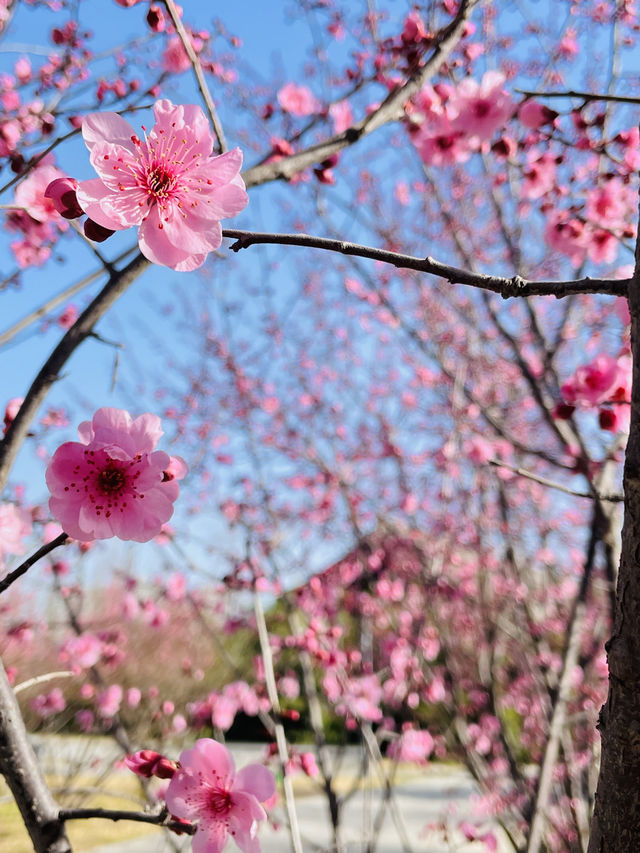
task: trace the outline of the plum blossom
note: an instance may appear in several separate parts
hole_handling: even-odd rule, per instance
[[[53,164],[53,155],[47,155],[40,162],[16,188],[14,199],[16,205],[25,209],[31,218],[40,223],[45,223],[51,220],[58,220],[58,214],[53,199],[46,195],[46,190],[50,184],[64,178],[64,174]]]
[[[482,140],[489,139],[498,128],[504,126],[514,111],[514,105],[509,93],[502,88],[506,77],[498,71],[487,71],[479,83],[471,78],[464,78],[453,91],[450,101],[451,109],[457,114],[453,124],[468,135]]]
[[[283,110],[297,116],[306,116],[311,115],[320,111],[321,105],[312,93],[307,87],[298,85],[294,83],[287,83],[279,90],[277,95],[278,101]]]
[[[561,389],[564,400],[570,404],[583,404],[594,406],[606,402],[624,402],[630,400],[631,384],[631,361],[629,356],[622,356],[617,358],[601,353],[592,362],[577,369],[573,377],[564,384]]]
[[[220,220],[240,213],[249,201],[240,173],[243,153],[237,148],[212,158],[214,138],[204,113],[197,105],[175,105],[168,100],[158,100],[154,106],[155,126],[142,141],[127,122],[115,113],[91,113],[84,118],[82,126],[83,136],[99,178],[80,182],[77,191],[78,202],[91,220],[106,229],[121,230],[137,225],[140,250],[150,261],[180,271],[192,270],[202,265],[208,253],[217,249],[222,239]]]
[[[157,535],[173,513],[173,505],[179,494],[178,478],[164,475],[171,463],[171,456],[154,449],[162,433],[160,418],[151,414],[142,415],[134,420],[128,412],[113,408],[101,408],[95,413],[92,422],[83,422],[79,428],[80,442],[66,442],[56,450],[46,471],[46,479],[51,495],[49,506],[51,512],[69,536],[84,542],[116,536],[121,539],[145,542]],[[182,471],[187,469],[181,460]]]
[[[433,738],[429,732],[425,730],[417,730],[410,726],[406,726],[399,738],[391,743],[387,752],[387,755],[395,760],[400,761],[414,762],[422,764],[426,763],[434,748],[435,743]]]
[[[182,752],[179,759],[179,768],[170,781],[166,794],[166,803],[169,810],[176,817],[198,822],[192,845],[193,853],[220,853],[231,834],[242,853],[259,853],[260,845],[256,836],[258,822],[266,819],[266,812],[261,804],[269,800],[275,793],[275,780],[271,771],[261,765],[249,765],[236,773],[232,755],[223,745],[211,739],[198,739],[193,748]]]
[[[25,549],[23,538],[31,532],[31,525],[27,513],[11,503],[1,503],[0,508],[0,565],[1,567],[7,554],[16,555],[24,553]]]
[[[66,701],[62,692],[59,688],[55,688],[48,693],[44,694],[40,694],[33,699],[30,704],[32,708],[41,718],[45,719],[58,713],[64,710],[66,706]]]

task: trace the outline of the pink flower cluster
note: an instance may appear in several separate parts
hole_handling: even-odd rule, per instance
[[[187,707],[193,723],[196,727],[211,725],[222,731],[228,731],[232,726],[237,713],[242,712],[248,716],[256,716],[261,710],[266,711],[269,707],[268,701],[259,697],[253,688],[243,681],[236,681],[228,684],[219,692],[211,692],[205,700],[192,703]]]
[[[54,165],[52,155],[47,155],[39,163],[16,188],[14,200],[17,209],[10,212],[6,218],[6,229],[20,234],[20,238],[10,244],[18,265],[22,268],[29,266],[43,264],[50,256],[51,248],[58,238],[68,227],[58,213],[54,204],[46,195],[46,188],[50,183],[63,177],[63,173]]]
[[[624,354],[615,358],[606,354],[600,354],[589,364],[579,367],[571,378],[562,386],[561,391],[564,400],[568,406],[556,412],[559,416],[569,417],[576,406],[591,407],[600,407],[599,418],[601,428],[611,431],[628,430],[630,416],[631,384],[631,359],[629,355]]]
[[[411,138],[425,165],[444,166],[464,162],[488,140],[496,130],[504,126],[515,110],[515,106],[510,96],[503,87],[505,76],[497,71],[488,71],[479,83],[471,78],[466,78],[456,87],[441,84],[434,88],[426,86],[406,108],[410,123]]]
[[[544,238],[551,247],[568,256],[575,267],[581,265],[587,257],[595,263],[611,263],[615,261],[621,238],[629,238],[634,236],[635,230],[634,220],[637,204],[636,194],[631,186],[623,183],[620,178],[611,177],[588,192],[583,216],[572,215],[566,211],[551,210],[548,214]]]
[[[178,480],[186,474],[186,464],[180,459],[154,449],[162,433],[160,419],[151,413],[133,419],[127,411],[103,407],[95,413],[92,422],[83,422],[78,429],[81,442],[67,442],[56,450],[45,473],[51,496],[48,507],[68,535],[81,541],[88,541],[116,536],[122,539],[145,542],[157,535],[173,513],[173,505],[179,494]]]
[[[25,552],[24,538],[31,533],[31,523],[28,513],[12,503],[1,503],[0,508],[0,568],[4,563],[5,555],[19,555]]]
[[[182,752],[179,759],[179,768],[171,779],[166,794],[166,803],[171,814],[179,818],[197,822],[197,829],[192,841],[192,853],[221,853],[230,835],[243,853],[259,853],[260,845],[257,836],[258,823],[267,817],[263,804],[275,795],[275,780],[271,771],[259,764],[248,765],[236,773],[233,759],[230,753],[222,744],[210,739],[199,739],[192,748]]]

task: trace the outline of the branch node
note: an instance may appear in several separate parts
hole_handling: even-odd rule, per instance
[[[519,275],[515,275],[510,279],[506,280],[503,284],[500,293],[503,299],[506,299],[523,295],[523,291],[526,289],[527,285],[526,281]]]

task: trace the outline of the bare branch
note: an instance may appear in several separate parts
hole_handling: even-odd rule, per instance
[[[197,81],[198,87],[207,108],[211,122],[219,144],[220,153],[227,151],[227,146],[222,126],[216,112],[215,106],[207,85],[199,58],[194,49],[190,37],[186,31],[173,0],[164,0],[164,4],[169,14],[191,64]]]
[[[606,101],[619,103],[640,104],[640,97],[624,96],[602,93],[593,93],[571,90],[552,92],[515,89],[514,91],[527,97],[552,98],[579,98],[586,102],[597,101]]]
[[[92,333],[94,325],[129,286],[151,263],[139,253],[121,270],[111,274],[107,283],[57,345],[34,380],[14,420],[0,443],[0,491],[4,487],[17,452],[27,434],[30,425],[50,388],[57,379],[61,369],[78,346]]]
[[[492,466],[503,468],[540,484],[573,496],[595,500],[619,503],[624,502],[624,495],[620,494],[602,495],[589,492],[584,492],[573,490],[556,482],[537,475],[525,469],[511,465],[499,459],[489,459],[488,461]]]
[[[171,817],[166,807],[155,813],[126,810],[114,810],[102,808],[76,808],[60,809],[58,819],[63,822],[71,820],[98,818],[110,820],[116,822],[122,820],[152,824],[175,830],[190,835],[194,835],[198,827],[194,824],[186,824]]]
[[[65,543],[68,539],[68,535],[63,532],[52,541],[44,545],[14,570],[0,580],[0,594],[8,588],[17,580],[28,571],[30,567],[57,547]]]
[[[390,264],[400,269],[409,269],[439,276],[453,284],[464,284],[499,294],[504,298],[544,295],[560,298],[581,293],[596,293],[625,296],[631,279],[600,279],[585,277],[581,279],[560,281],[538,281],[525,279],[519,276],[507,277],[476,273],[439,262],[431,257],[421,258],[339,240],[303,234],[286,234],[251,232],[232,229],[223,229],[223,236],[236,240],[229,248],[235,252],[255,244],[272,244],[311,247],[340,253],[345,255],[362,257]]]

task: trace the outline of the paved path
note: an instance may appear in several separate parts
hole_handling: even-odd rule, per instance
[[[468,843],[454,828],[460,820],[473,817],[471,799],[475,790],[473,782],[464,769],[454,766],[431,765],[422,771],[415,769],[402,771],[394,794],[408,844],[404,846],[390,812],[386,809],[375,853],[486,853],[486,846],[480,842]],[[366,849],[362,840],[379,810],[382,794],[380,790],[358,791],[346,804],[342,820],[344,853],[360,853]],[[324,795],[297,796],[296,803],[305,853],[320,853],[328,847],[330,837],[328,812]],[[178,844],[181,851],[190,851],[190,838],[173,836],[171,844],[160,830],[135,839],[93,848],[91,853],[172,853]],[[62,743],[43,740],[38,749],[43,765],[50,770],[62,762],[72,767],[76,762],[87,765],[87,738],[65,738]],[[289,853],[290,847],[287,830],[283,827],[277,832],[267,825],[260,829],[262,853]],[[98,771],[112,765],[115,753],[111,744],[106,738],[96,742],[90,753],[93,768]],[[261,747],[232,744],[231,748],[238,767],[259,759]],[[451,832],[450,843],[444,840],[441,833],[430,829],[430,824],[441,824],[446,819]],[[356,765],[357,757],[355,752],[343,762],[342,773],[348,776]],[[505,841],[499,845],[499,853],[506,853],[511,849]],[[230,842],[226,850],[235,853],[238,849]]]

